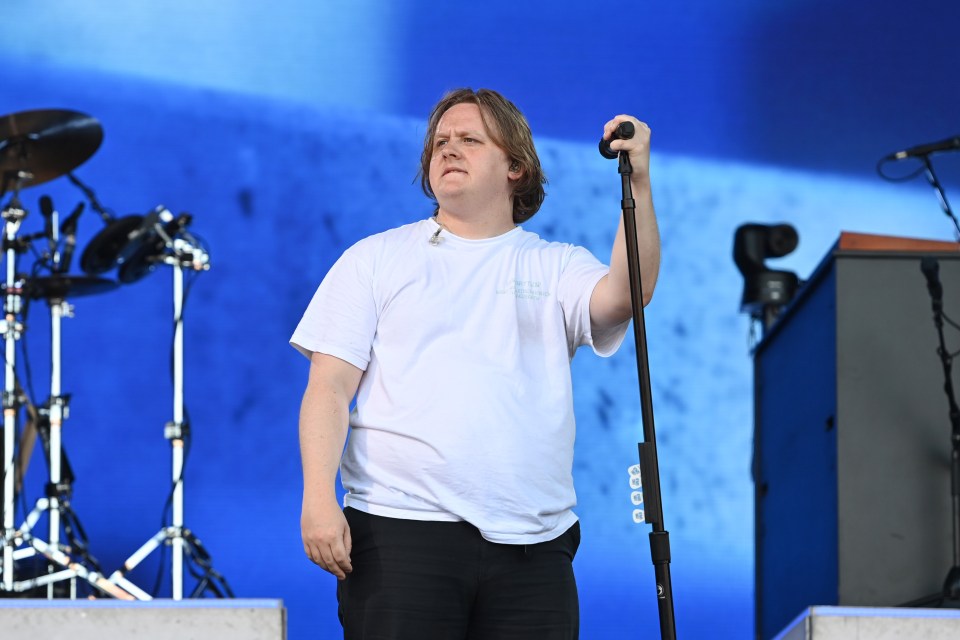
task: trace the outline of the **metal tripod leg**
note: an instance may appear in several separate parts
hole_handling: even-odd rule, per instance
[[[209,586],[219,597],[233,597],[233,593],[221,575],[210,567],[210,559],[199,540],[188,530],[170,526],[162,529],[129,557],[120,569],[111,574],[109,580],[130,593],[140,600],[153,600],[152,596],[127,579],[126,575],[135,568],[154,551],[163,544],[179,543],[187,556],[204,569],[204,574],[191,597],[198,596]],[[223,588],[222,593],[218,585]]]
[[[82,564],[76,561],[64,552],[41,540],[32,536],[28,532],[19,534],[18,539],[27,545],[51,562],[63,567],[62,571],[51,572],[44,576],[26,580],[14,582],[10,591],[21,592],[26,591],[36,587],[45,585],[50,589],[54,583],[66,580],[74,580],[79,577],[104,593],[119,599],[128,600],[134,600],[135,596],[112,583],[98,572],[89,570]]]

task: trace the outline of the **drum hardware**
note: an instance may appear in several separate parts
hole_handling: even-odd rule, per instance
[[[3,396],[3,538],[2,591],[20,591],[46,586],[48,597],[53,597],[53,584],[70,581],[71,597],[76,595],[76,580],[84,580],[101,592],[122,599],[152,599],[124,576],[157,548],[172,547],[171,571],[173,599],[182,599],[184,565],[198,581],[191,597],[210,591],[219,596],[234,597],[223,576],[213,569],[211,558],[197,537],[184,526],[183,473],[191,435],[183,400],[183,341],[184,271],[198,273],[209,269],[209,255],[200,241],[186,230],[193,219],[188,213],[175,216],[162,206],[145,215],[115,216],[99,204],[93,191],[71,172],[90,157],[102,142],[102,131],[96,119],[70,110],[29,111],[0,118],[0,196],[12,190],[11,202],[3,210],[6,268],[4,319],[0,324],[6,347],[6,372]],[[165,263],[173,268],[173,420],[164,426],[164,438],[170,442],[172,463],[171,522],[148,540],[107,580],[86,548],[86,537],[69,504],[73,476],[61,444],[61,428],[69,412],[69,397],[61,389],[60,335],[62,317],[71,317],[73,309],[66,299],[110,291],[120,283],[97,276],[116,267],[119,282],[132,284]],[[19,201],[20,190],[64,175],[84,192],[92,209],[100,215],[105,225],[84,250],[80,263],[87,276],[67,275],[76,243],[76,226],[84,205],[80,205],[60,224],[51,200],[44,195],[39,204],[46,223],[43,232],[18,237],[20,226],[27,213]],[[15,345],[22,335],[29,300],[46,299],[51,313],[51,374],[50,399],[37,413],[17,384],[14,359]],[[15,496],[37,433],[41,436],[50,470],[46,496],[38,500],[19,528],[13,526]],[[38,264],[49,270],[49,277],[25,277],[16,273],[17,256],[45,238],[49,247]],[[14,580],[14,563],[37,555],[49,561],[47,574],[28,580]],[[26,405],[30,418],[21,442],[19,464],[14,465],[14,441],[19,408]],[[48,541],[34,535],[34,529],[45,513],[50,523]],[[61,542],[61,527],[67,534],[70,545]]]
[[[86,161],[100,145],[103,130],[95,119],[73,111],[45,110],[19,113],[0,118],[0,195],[12,192],[9,203],[3,208],[3,244],[6,266],[4,286],[4,317],[0,325],[5,345],[5,370],[3,400],[3,537],[2,590],[15,593],[46,586],[48,597],[52,597],[55,583],[69,581],[71,595],[76,596],[76,578],[80,578],[102,592],[122,599],[134,598],[70,555],[78,552],[86,563],[97,564],[86,550],[85,535],[69,504],[72,474],[64,454],[61,438],[62,421],[67,417],[69,398],[60,392],[60,319],[71,312],[65,296],[104,290],[108,286],[99,282],[93,287],[85,280],[62,275],[68,269],[76,221],[83,209],[79,206],[63,224],[69,236],[61,254],[57,215],[48,197],[40,203],[46,222],[44,232],[17,237],[27,212],[20,202],[20,190],[59,177]],[[19,471],[24,471],[26,462],[21,455],[19,466],[14,464],[14,444],[19,409],[26,402],[16,378],[16,345],[25,330],[26,303],[31,299],[47,299],[51,309],[51,395],[40,416],[30,416],[42,438],[48,460],[49,474],[46,497],[40,499],[19,528],[14,527],[15,501]],[[18,257],[38,238],[48,238],[52,277],[28,279],[17,273]],[[15,562],[38,555],[49,561],[47,574],[25,580],[15,580]],[[42,514],[48,515],[49,539],[45,541],[32,533]],[[66,532],[72,547],[61,542],[61,527]]]
[[[73,317],[73,308],[66,298],[100,293],[119,287],[118,283],[103,279],[80,276],[53,275],[25,280],[19,290],[25,301],[40,299],[48,301],[51,320],[51,348],[50,395],[48,400],[39,410],[35,424],[45,450],[49,474],[45,497],[39,499],[20,527],[5,536],[6,547],[21,547],[13,552],[12,561],[21,561],[39,554],[50,563],[46,575],[12,582],[9,590],[20,592],[46,586],[48,597],[54,597],[54,585],[68,580],[70,597],[77,597],[76,581],[79,577],[107,595],[130,600],[134,598],[104,578],[95,559],[89,554],[85,532],[70,504],[74,476],[62,444],[62,424],[69,416],[69,395],[61,392],[61,323],[63,317]],[[44,513],[48,520],[48,534],[45,540],[32,533]],[[53,252],[52,273],[57,274],[64,270],[57,259],[67,253]],[[25,319],[27,304],[21,306],[21,317]],[[61,528],[66,535],[66,545],[61,536]],[[21,467],[26,465],[21,457]]]

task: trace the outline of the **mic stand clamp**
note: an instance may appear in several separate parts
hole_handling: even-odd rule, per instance
[[[640,464],[641,489],[645,506],[642,519],[637,521],[650,523],[653,529],[649,536],[652,562],[655,571],[661,640],[676,640],[676,633],[670,564],[671,558],[668,532],[663,528],[663,518],[650,377],[642,295],[642,284],[640,272],[635,213],[636,208],[630,180],[633,170],[627,153],[619,152],[618,157],[618,171],[621,175],[622,191],[622,211],[626,244],[639,384],[643,433],[644,441],[638,444]]]

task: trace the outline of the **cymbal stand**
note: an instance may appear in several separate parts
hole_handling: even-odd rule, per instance
[[[51,351],[50,396],[46,410],[47,434],[46,438],[49,476],[46,488],[46,499],[39,499],[18,532],[22,535],[28,535],[42,513],[48,512],[48,545],[55,549],[60,549],[60,535],[62,518],[71,516],[69,501],[71,479],[64,481],[63,464],[62,429],[63,421],[68,415],[68,397],[61,396],[61,320],[64,315],[71,316],[72,310],[65,300],[52,298],[49,302],[51,321]],[[76,573],[68,570],[68,575],[47,582],[47,599],[54,598],[54,583],[63,579],[70,579],[70,599],[76,599]],[[49,212],[50,218],[50,247],[55,247],[58,240],[58,215],[54,210]],[[54,262],[53,271],[58,272],[60,253],[51,249],[51,258]],[[47,578],[52,578],[53,571],[50,565]]]
[[[47,426],[45,435],[49,472],[45,498],[40,498],[17,532],[37,552],[43,553],[43,548],[62,550],[74,550],[90,564],[96,566],[95,562],[86,551],[86,543],[70,533],[77,530],[83,537],[83,530],[71,508],[70,503],[72,476],[64,471],[64,451],[62,443],[62,426],[69,413],[69,395],[65,396],[61,394],[61,323],[63,316],[72,317],[72,307],[62,298],[51,298],[49,302],[51,321],[51,361],[50,398],[45,409]],[[66,580],[70,581],[69,595],[72,600],[76,598],[76,578],[81,575],[77,568],[78,564],[70,560],[68,570],[54,573],[51,565],[47,576],[23,582],[24,589],[43,585],[47,585],[47,598],[54,598],[54,583]],[[48,517],[48,538],[45,544],[32,536],[31,531],[44,512]],[[67,528],[69,547],[61,545],[61,527]]]
[[[4,387],[2,403],[4,416],[3,423],[3,539],[2,587],[6,592],[14,589],[14,557],[15,535],[14,523],[15,501],[15,476],[14,451],[17,416],[20,404],[16,384],[15,367],[16,345],[24,328],[19,320],[22,300],[23,282],[16,277],[17,252],[20,248],[17,238],[19,228],[27,213],[20,203],[18,195],[19,183],[32,177],[28,172],[18,172],[16,178],[17,185],[10,202],[1,212],[4,223],[3,246],[6,257],[6,274],[4,294],[4,318],[0,326],[4,335],[5,349],[5,364]]]
[[[51,384],[48,408],[48,450],[49,482],[46,488],[47,497],[38,500],[33,510],[27,516],[24,523],[18,530],[18,535],[33,542],[35,538],[27,538],[42,514],[46,511],[48,518],[48,537],[47,542],[52,549],[60,549],[60,534],[62,517],[70,511],[69,503],[70,483],[63,483],[62,456],[62,424],[68,413],[68,399],[61,395],[60,347],[61,329],[61,319],[63,315],[70,315],[70,306],[64,300],[50,300],[51,320]],[[54,583],[63,579],[70,579],[70,599],[76,598],[76,573],[68,570],[68,575],[56,574],[58,579],[47,582],[47,598],[54,598]],[[52,566],[48,571],[48,578],[53,577]]]
[[[163,238],[166,249],[172,253],[156,259],[173,267],[173,306],[174,328],[173,355],[173,420],[165,425],[164,436],[171,443],[172,463],[172,522],[147,541],[125,561],[122,567],[111,575],[110,580],[142,600],[151,600],[151,596],[127,579],[125,575],[139,564],[163,543],[172,546],[171,573],[171,598],[180,601],[183,597],[183,575],[185,555],[204,571],[190,597],[198,597],[208,588],[220,597],[233,597],[233,593],[221,574],[213,569],[210,556],[194,533],[184,526],[184,481],[185,441],[189,440],[189,424],[184,417],[183,318],[184,288],[184,266],[197,271],[209,270],[209,257],[201,247],[187,239],[167,234],[164,224],[157,223],[154,231]],[[160,222],[168,224],[172,222],[164,217]]]

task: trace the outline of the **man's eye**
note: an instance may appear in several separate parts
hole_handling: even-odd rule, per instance
[[[436,142],[436,146],[439,147],[444,145],[448,141],[444,140],[437,140]]]

